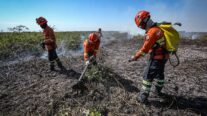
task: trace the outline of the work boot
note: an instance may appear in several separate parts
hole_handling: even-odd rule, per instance
[[[67,70],[66,69],[62,64],[60,60],[58,58],[57,63],[58,67],[63,71]]]
[[[51,71],[55,71],[55,63],[54,65],[55,62],[54,61],[50,61],[50,69]]]
[[[142,93],[138,94],[138,101],[142,103],[143,104],[148,105],[149,104],[148,99],[149,93],[141,92]]]
[[[59,69],[61,69],[61,71],[67,71],[67,69],[63,66]]]
[[[52,65],[50,65],[50,69],[51,71],[55,71],[55,69],[54,64]]]
[[[161,92],[162,88],[163,87],[155,86],[155,87],[155,95],[160,96],[158,97],[163,97],[165,95]]]
[[[95,62],[94,60],[93,65],[96,66],[97,64],[96,60]]]

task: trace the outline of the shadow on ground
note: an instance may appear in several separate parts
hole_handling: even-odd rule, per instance
[[[106,87],[119,87],[124,89],[125,91],[130,92],[136,92],[136,93],[140,91],[135,85],[134,87],[134,82],[132,80],[126,79],[122,77],[118,74],[116,73],[111,69],[107,67],[103,67],[102,65],[101,69],[103,72],[104,77],[106,77],[104,81],[102,81],[103,85]]]
[[[79,78],[81,74],[77,72],[72,69],[68,70],[66,70],[60,71],[62,70],[57,70],[55,71],[59,73],[67,76],[67,78],[76,79],[78,79]]]
[[[164,108],[166,110],[171,109],[178,110],[182,109],[183,110],[190,110],[195,112],[199,114],[205,115],[206,116],[207,114],[207,98],[200,97],[194,98],[186,98],[182,96],[178,96],[166,94],[164,94],[163,98],[162,96],[163,101],[156,100],[152,100],[150,101],[150,105],[154,105],[152,106],[159,108]]]
[[[139,92],[139,89],[135,86],[134,85],[133,81],[132,81],[128,79],[126,79],[122,77],[116,73],[111,69],[110,68],[99,65],[98,68],[99,71],[100,69],[101,75],[103,78],[100,80],[99,81],[95,80],[87,81],[88,80],[83,80],[80,82],[78,82],[74,87],[73,85],[73,89],[79,89],[83,91],[84,90],[86,86],[83,85],[85,84],[96,83],[100,83],[108,90],[112,87],[117,87],[123,89],[128,92],[137,92],[135,93]]]

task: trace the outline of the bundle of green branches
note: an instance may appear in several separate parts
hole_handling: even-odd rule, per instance
[[[102,76],[104,76],[100,67],[101,66],[96,66],[92,65],[92,67],[91,65],[85,74],[85,79],[88,81],[96,81],[100,82],[104,77]]]

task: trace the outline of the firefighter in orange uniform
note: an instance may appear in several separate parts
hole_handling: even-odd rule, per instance
[[[155,86],[155,93],[160,96],[163,95],[161,92],[162,89],[164,84],[164,68],[167,61],[169,57],[169,55],[164,47],[165,45],[164,33],[157,25],[157,23],[153,22],[150,17],[150,13],[146,11],[139,11],[135,18],[135,22],[138,27],[145,30],[146,32],[144,40],[144,43],[140,50],[139,50],[133,58],[129,60],[129,62],[134,61],[135,61],[149,52],[150,56],[147,68],[145,69],[144,76],[142,84],[142,89],[139,95],[138,96],[138,101],[140,101],[142,103],[147,104],[148,102],[148,98],[152,84],[152,82],[155,78],[157,82]]]
[[[89,35],[88,40],[87,38],[84,42],[84,58],[86,65],[90,64],[91,61],[89,60],[91,56],[92,57],[93,56],[94,57],[93,60],[95,60],[97,52],[99,48],[100,44],[100,35],[98,33],[94,32]],[[94,61],[93,64],[96,64],[96,61]]]
[[[43,29],[43,33],[45,38],[44,37],[44,41],[41,43],[44,50],[45,48],[48,52],[48,58],[50,62],[50,70],[53,71],[55,70],[55,62],[57,63],[58,67],[62,70],[66,70],[63,66],[56,52],[56,48],[57,48],[55,35],[53,29],[48,26],[47,24],[47,20],[43,17],[40,17],[36,19],[37,24]]]

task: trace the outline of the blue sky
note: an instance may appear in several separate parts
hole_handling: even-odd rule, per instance
[[[40,16],[47,18],[48,24],[56,27],[57,31],[75,31],[96,30],[100,27],[105,31],[112,30],[125,31],[133,33],[143,33],[143,31],[137,28],[134,22],[134,17],[138,11],[143,10],[147,10],[151,12],[152,19],[155,21],[170,21],[174,22],[179,21],[183,23],[183,27],[179,28],[179,30],[192,31],[207,31],[207,6],[207,0],[0,0],[0,30],[4,30],[6,31],[8,27],[13,27],[17,25],[24,25],[28,27],[32,31],[37,31],[41,30],[37,24],[34,19]]]

